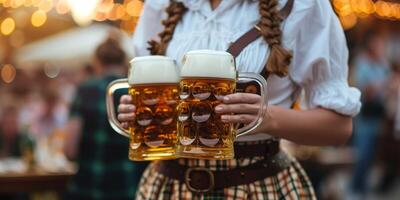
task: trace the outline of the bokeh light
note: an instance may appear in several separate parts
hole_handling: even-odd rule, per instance
[[[48,12],[52,9],[53,5],[53,0],[43,0],[39,3],[38,8],[41,10],[45,12]]]
[[[83,26],[90,24],[95,13],[96,8],[98,4],[98,0],[83,0],[85,1],[79,0],[68,0],[72,13],[72,16],[74,20],[78,25]]]
[[[45,12],[41,10],[39,10],[33,13],[31,18],[31,22],[34,27],[38,27],[43,26],[47,19],[47,16]]]
[[[33,0],[25,0],[24,3],[25,8],[26,7],[29,7],[33,5]]]
[[[70,10],[70,8],[68,4],[67,0],[59,0],[56,6],[56,10],[58,14],[67,14]]]
[[[1,77],[3,81],[3,82],[8,83],[14,82],[12,81],[14,80],[16,75],[16,71],[15,67],[10,64],[8,64],[4,65],[1,69]]]
[[[13,8],[17,8],[23,5],[24,4],[24,0],[12,0],[11,3],[11,7]]]
[[[346,16],[340,16],[340,21],[342,25],[344,30],[347,30],[353,28],[357,23],[357,17],[354,13]]]
[[[47,77],[52,78],[56,78],[59,74],[61,70],[59,66],[49,64],[48,62],[47,64],[45,64],[44,68],[44,72]]]
[[[126,9],[125,9],[127,13],[131,16],[135,16],[136,17],[140,15],[141,13],[141,11],[143,7],[143,3],[138,0],[133,0],[129,1],[126,5]]]
[[[1,32],[4,35],[10,35],[15,29],[15,23],[14,19],[13,19],[9,17],[5,19],[4,19],[0,26]]]

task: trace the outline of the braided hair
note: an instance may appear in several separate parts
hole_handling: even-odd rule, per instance
[[[173,36],[174,31],[178,23],[182,18],[187,9],[181,2],[176,2],[175,0],[171,0],[170,4],[169,5],[166,10],[168,16],[167,19],[163,20],[162,23],[165,28],[162,32],[157,35],[160,37],[160,41],[158,42],[154,40],[149,41],[148,44],[150,45],[149,50],[152,55],[165,55],[168,44],[171,40]]]
[[[292,56],[291,52],[287,50],[283,47],[281,43],[282,37],[282,33],[280,25],[283,20],[279,13],[278,6],[278,0],[260,0],[259,5],[259,11],[261,18],[259,26],[260,26],[260,31],[264,39],[269,45],[270,53],[269,57],[265,66],[267,73],[274,74],[282,77],[287,75],[289,66],[291,62]]]
[[[278,0],[259,0],[259,12],[261,17],[259,25],[261,34],[262,36],[269,46],[270,54],[265,67],[267,73],[277,75],[282,77],[287,75],[289,66],[291,62],[292,56],[291,52],[284,48],[281,43],[282,37],[282,33],[280,25],[283,19],[280,15],[278,8]],[[160,42],[153,40],[148,42],[150,46],[149,48],[151,55],[165,55],[168,44],[171,40],[176,26],[187,10],[183,3],[172,0],[166,10],[168,16],[166,20],[161,21],[165,28],[162,32],[158,34],[160,38]]]

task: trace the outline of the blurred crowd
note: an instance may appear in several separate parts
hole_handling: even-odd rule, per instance
[[[64,128],[68,119],[70,105],[75,94],[76,86],[92,74],[91,69],[85,69],[64,71],[56,78],[50,78],[44,74],[42,67],[32,69],[17,69],[15,81],[11,84],[0,84],[0,100],[1,104],[0,109],[0,157],[20,156],[24,149],[24,143],[30,140],[33,145],[37,146],[33,149],[36,149],[35,153],[45,153],[42,148],[57,148],[47,151],[53,153],[61,151],[60,145],[51,145],[54,143],[60,143],[65,135]],[[38,162],[41,159],[47,159],[45,155],[34,155]]]

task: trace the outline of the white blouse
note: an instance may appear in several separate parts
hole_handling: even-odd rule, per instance
[[[305,92],[305,101],[309,108],[321,107],[333,110],[341,114],[353,116],[359,112],[361,106],[360,99],[360,91],[348,85],[347,79],[348,75],[348,51],[343,30],[328,0],[295,0],[294,6],[290,16],[282,23],[283,35],[282,43],[285,47],[293,51],[293,59],[289,71],[289,76],[281,78],[272,74],[268,79],[268,94],[269,104],[277,105],[288,108],[299,95],[302,88]],[[182,2],[188,9],[182,20],[177,26],[166,53],[170,57],[176,59],[179,64],[184,54],[190,50],[201,49],[226,50],[230,44],[254,26],[259,21],[260,17],[258,10],[258,0],[223,0],[216,9],[212,11],[209,0],[177,0]],[[165,8],[169,5],[169,0],[146,0],[142,14],[137,25],[133,40],[135,51],[137,56],[149,55],[147,40],[157,39],[157,34],[164,29],[160,21],[166,17]],[[261,73],[269,54],[268,44],[260,37],[245,48],[237,58],[237,67],[240,72],[252,72]],[[281,8],[286,4],[287,0],[278,0]]]

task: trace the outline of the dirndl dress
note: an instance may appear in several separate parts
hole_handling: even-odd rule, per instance
[[[189,190],[185,183],[170,178],[158,172],[156,167],[157,163],[163,161],[156,161],[150,164],[143,174],[136,197],[137,200],[287,200],[285,199],[294,200],[312,200],[316,199],[315,193],[312,185],[307,175],[295,158],[288,156],[291,162],[290,166],[273,176],[248,184],[235,186],[213,191],[206,193],[196,193]],[[224,170],[228,170],[253,164],[265,158],[261,157],[253,157],[251,158],[246,158],[227,160],[209,160],[187,159],[178,159],[179,164],[189,167],[206,167],[213,171]],[[254,144],[254,142],[240,142],[239,145],[249,145]],[[265,141],[259,141],[259,143]]]

